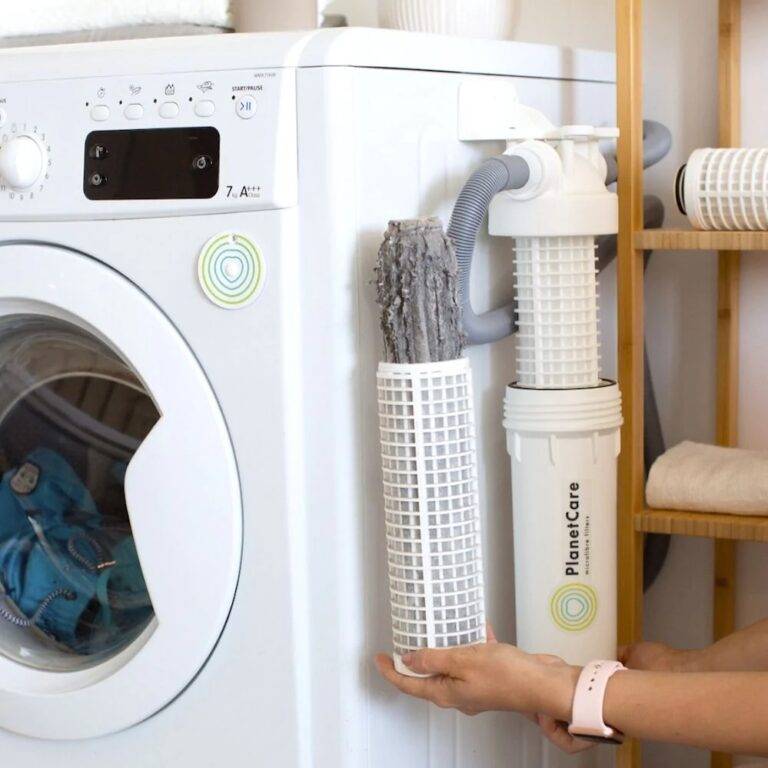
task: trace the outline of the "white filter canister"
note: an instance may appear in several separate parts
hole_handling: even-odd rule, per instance
[[[506,391],[504,423],[512,467],[517,645],[526,652],[553,654],[572,664],[584,664],[596,658],[615,658],[617,647],[617,535],[617,459],[620,452],[621,397],[618,385],[604,380],[599,387],[561,390],[538,390],[511,385]]]
[[[380,363],[377,380],[389,576],[395,667],[403,674],[414,675],[401,663],[402,654],[423,648],[443,648],[481,643],[486,641],[482,545],[478,494],[474,412],[471,369],[467,359],[421,364]]]

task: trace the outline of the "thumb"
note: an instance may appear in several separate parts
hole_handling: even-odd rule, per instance
[[[418,674],[428,675],[433,674],[455,676],[457,668],[455,649],[424,649],[403,655],[401,660],[409,669]]]
[[[623,645],[618,648],[617,658],[622,664],[626,664],[632,647],[631,645]]]

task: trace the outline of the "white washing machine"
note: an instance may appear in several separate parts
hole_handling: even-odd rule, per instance
[[[543,759],[514,716],[490,715],[471,720],[397,695],[378,680],[370,662],[373,651],[390,648],[374,379],[381,348],[372,281],[375,254],[388,219],[437,214],[446,219],[461,183],[482,158],[504,150],[499,141],[462,142],[458,132],[460,89],[479,84],[544,111],[555,122],[614,123],[613,57],[606,54],[365,30],[326,31],[309,34],[240,35],[8,50],[0,54],[0,713],[2,765],[77,768],[252,766],[323,768],[539,765]],[[508,460],[499,415],[502,392],[512,369],[513,341],[471,351],[476,374],[490,613],[502,637],[514,636]],[[506,297],[512,268],[509,243],[484,239],[474,285],[478,310]]]

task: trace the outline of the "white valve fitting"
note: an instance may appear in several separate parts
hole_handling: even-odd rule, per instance
[[[496,236],[521,237],[593,236],[616,233],[618,225],[618,197],[605,187],[606,168],[604,160],[599,152],[598,137],[594,132],[586,139],[569,135],[545,141],[537,140],[511,143],[505,155],[518,155],[525,159],[531,170],[531,181],[522,189],[503,192],[494,198],[489,208],[489,233]]]

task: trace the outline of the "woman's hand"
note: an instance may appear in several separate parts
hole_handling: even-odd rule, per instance
[[[488,644],[449,649],[422,650],[403,657],[403,662],[416,673],[436,675],[428,678],[408,677],[397,673],[390,657],[380,653],[376,658],[376,664],[382,676],[404,693],[430,701],[443,708],[454,708],[470,716],[489,710],[509,710],[531,715],[545,715],[555,720],[566,721],[570,719],[573,694],[580,670],[554,657],[529,655],[510,645],[498,643],[490,632]]]

